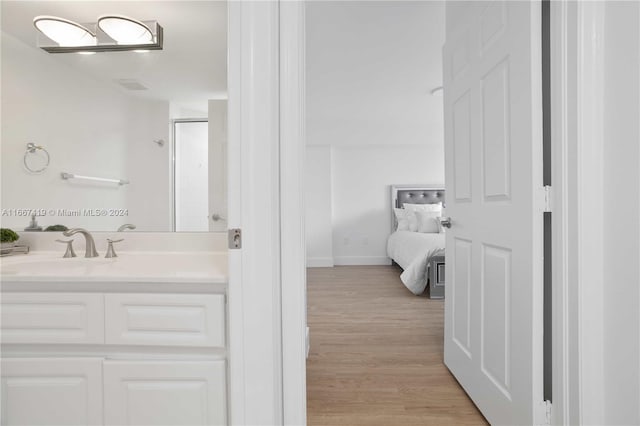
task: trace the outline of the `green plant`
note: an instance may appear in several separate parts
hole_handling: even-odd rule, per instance
[[[3,243],[9,243],[17,241],[20,238],[18,234],[12,230],[7,228],[0,228],[0,242]]]
[[[50,225],[52,226],[48,226],[45,230],[45,232],[58,232],[67,231],[68,229],[66,226],[62,225]]]

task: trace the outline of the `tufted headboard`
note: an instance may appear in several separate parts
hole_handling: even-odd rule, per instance
[[[444,185],[391,185],[391,232],[394,232],[396,228],[395,214],[393,212],[393,208],[402,208],[403,203],[416,204],[434,204],[441,203],[445,206],[445,192]]]

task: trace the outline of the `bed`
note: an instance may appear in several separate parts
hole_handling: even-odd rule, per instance
[[[444,271],[445,235],[443,231],[426,233],[406,230],[399,230],[394,209],[402,209],[405,204],[409,204],[417,208],[416,205],[431,205],[444,204],[444,190],[443,186],[423,185],[392,185],[391,190],[391,199],[392,213],[391,234],[387,243],[387,254],[403,271],[400,276],[402,283],[415,295],[426,294],[433,298],[444,298]]]

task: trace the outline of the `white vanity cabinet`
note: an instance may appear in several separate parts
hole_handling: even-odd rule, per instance
[[[1,318],[2,343],[57,344],[61,343],[90,344],[97,344],[104,343],[104,299],[102,294],[90,293],[53,293],[38,292],[34,293],[2,293]]]
[[[2,407],[1,425],[103,425],[103,403],[102,368],[103,360],[99,358],[70,358],[3,358],[1,363],[2,371]]]
[[[198,295],[190,294],[105,294],[106,343],[113,344],[156,345],[206,347],[225,348],[225,295],[217,294]]]
[[[166,361],[104,361],[104,389],[105,425],[217,425],[225,423],[226,402],[225,393],[225,361],[182,362]]]
[[[219,425],[227,424],[226,306],[224,293],[179,293],[109,292],[107,286],[99,292],[94,284],[87,292],[3,292],[1,332],[2,346],[2,396],[2,425]]]

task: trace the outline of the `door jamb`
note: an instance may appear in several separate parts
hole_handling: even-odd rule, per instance
[[[552,49],[551,54],[552,115],[553,165],[553,261],[554,267],[553,322],[553,403],[551,420],[553,424],[602,423],[603,340],[602,319],[602,232],[594,232],[589,223],[603,223],[604,215],[602,208],[594,208],[591,195],[602,188],[602,171],[601,154],[603,149],[601,100],[603,87],[603,63],[602,38],[604,26],[601,3],[560,0],[551,4]],[[300,10],[284,12],[281,10],[281,50],[289,48],[288,57],[282,60],[280,78],[285,82],[292,70],[285,67],[304,59],[304,51],[289,38],[305,29],[299,26]],[[302,396],[304,380],[303,362],[295,365],[283,364],[283,377],[293,379],[285,392],[295,398],[297,402],[284,401],[284,413],[289,412],[292,417],[285,416],[285,424],[299,423],[300,416],[305,410]],[[304,335],[299,331],[301,322],[293,329],[287,328],[296,320],[304,319],[300,309],[286,313],[283,307],[283,351],[291,350],[292,361],[300,359],[299,349],[304,346]],[[281,162],[281,177],[289,179],[299,175],[303,157],[298,157],[293,143],[299,135],[300,128],[295,128],[294,110],[288,110],[291,121],[281,119],[282,132],[291,132],[289,142],[291,151],[280,157],[297,156],[299,163]],[[280,93],[283,99],[300,102],[299,93],[304,93],[303,80],[297,80]],[[300,293],[294,295],[293,288],[283,287],[282,306],[300,308]],[[291,243],[290,249],[304,241],[303,230],[297,222],[292,232],[280,234]],[[297,204],[301,195],[298,191],[290,200],[282,202],[281,206]],[[296,188],[287,181],[280,187],[301,191],[301,185]],[[291,269],[292,278],[299,273]],[[285,110],[294,104],[284,105]],[[285,268],[283,256],[283,276]]]
[[[593,193],[602,193],[603,116],[602,111],[603,75],[603,57],[602,42],[604,23],[602,2],[574,2],[570,0],[551,1],[551,85],[553,160],[553,310],[553,401],[551,417],[552,424],[603,424],[603,353],[603,312],[602,227],[590,225],[604,223],[604,210],[592,201]]]
[[[306,257],[304,191],[304,175],[306,143],[305,136],[305,1],[280,1],[280,164],[281,224],[281,249],[282,327],[283,419],[285,425],[306,425],[306,335],[307,331],[306,310]]]
[[[228,3],[228,165],[228,227],[242,229],[242,248],[228,251],[229,278],[228,293],[229,382],[228,386],[229,425],[283,424],[282,361],[280,228],[280,170],[279,49],[279,1],[233,1]]]
[[[239,196],[229,196],[228,213],[228,228],[243,228],[242,250],[229,250],[229,402],[230,424],[284,424],[297,425],[306,423],[306,267],[303,182],[305,151],[304,126],[304,2],[275,0],[268,2],[229,2],[229,64],[228,68],[229,112],[229,192]]]

